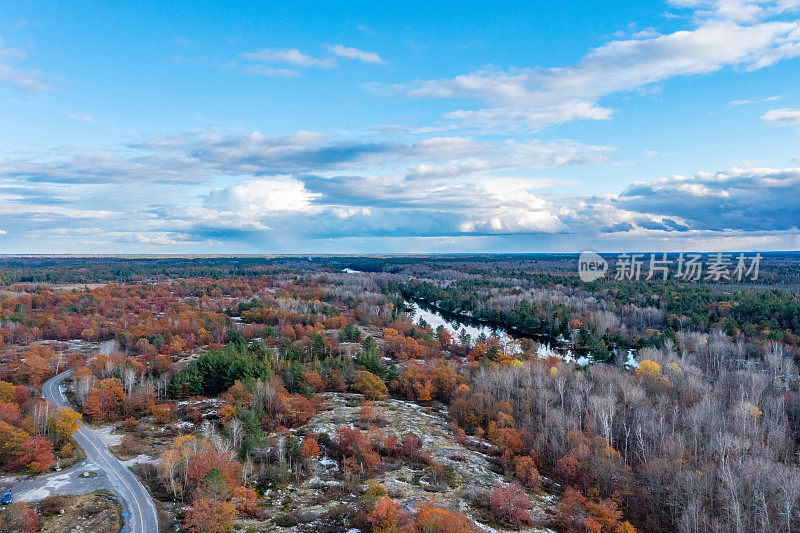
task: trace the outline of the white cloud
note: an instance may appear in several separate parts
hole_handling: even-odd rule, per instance
[[[36,92],[49,92],[55,89],[43,81],[41,72],[37,70],[21,70],[7,63],[0,63],[0,84],[7,85],[22,90]],[[22,58],[26,57],[23,53],[13,49],[0,50],[6,54],[0,53],[0,61],[8,59]]]
[[[785,124],[800,125],[800,109],[785,108],[779,109],[771,110],[762,115],[761,120],[779,124]]]
[[[26,53],[20,50],[13,48],[9,48],[5,49],[0,49],[0,59],[23,59],[27,57]]]
[[[481,235],[554,233],[566,230],[552,204],[530,193],[529,188],[543,185],[535,180],[503,179],[444,186],[437,184],[420,185],[398,178],[389,179],[370,176],[325,178],[307,177],[300,181],[285,177],[275,179],[251,180],[238,185],[212,191],[201,208],[182,209],[170,216],[183,222],[171,228],[213,234],[231,231],[239,233],[287,231],[300,238],[315,237],[338,238],[348,236],[386,236]]]
[[[187,158],[172,158],[168,160],[144,157],[140,158],[134,157],[126,158],[113,151],[95,150],[86,150],[73,153],[66,157],[55,157],[50,154],[37,154],[25,159],[7,160],[0,162],[0,177],[36,183],[62,183],[87,184],[164,182],[185,183],[205,181],[207,176],[198,172],[194,161]]]
[[[291,178],[284,178],[280,179],[270,178],[271,179],[249,180],[227,188],[216,188],[209,193],[204,206],[221,211],[228,211],[252,215],[264,213],[289,212],[309,212],[313,209],[311,202],[317,195],[306,190],[304,184],[298,180]]]
[[[428,178],[461,177],[478,172],[519,169],[534,169],[608,162],[612,159],[610,153],[613,148],[605,146],[593,146],[569,141],[543,142],[535,140],[525,141],[518,141],[510,139],[499,141],[480,141],[466,137],[438,137],[421,141],[413,145],[409,157],[413,159],[424,159],[428,161],[408,168],[406,176],[413,179]],[[445,161],[445,165],[433,164],[437,161]]]
[[[512,126],[526,126],[532,129],[538,129],[544,125],[564,123],[579,120],[607,120],[611,118],[613,111],[596,105],[588,101],[574,101],[554,105],[538,107],[519,107],[502,105],[476,110],[459,110],[446,113],[445,118],[457,120],[466,124],[472,124],[493,127],[505,125]]]
[[[567,227],[558,216],[555,207],[550,203],[528,192],[527,184],[521,180],[495,180],[484,184],[483,190],[486,200],[484,208],[465,213],[465,218],[458,227],[463,233],[498,234],[558,233],[567,231]]]
[[[0,215],[4,215],[18,217],[29,217],[40,223],[44,221],[70,219],[76,220],[107,219],[118,218],[125,215],[122,213],[105,210],[93,209],[88,206],[76,208],[57,205],[26,205],[10,203],[0,203]]]
[[[738,100],[734,100],[729,103],[729,106],[734,107],[762,102],[772,102],[777,101],[783,98],[783,95],[776,95],[757,100],[744,99]]]
[[[696,19],[714,19],[733,20],[739,22],[754,22],[772,16],[796,11],[800,6],[799,0],[674,0],[670,0],[671,4],[681,7],[696,9],[695,15]]]
[[[185,234],[175,233],[166,233],[160,232],[144,233],[138,232],[124,235],[117,241],[123,243],[134,243],[161,246],[172,246],[181,244],[186,242],[192,240],[191,236]]]
[[[84,122],[90,124],[97,125],[98,123],[94,116],[88,113],[78,112],[74,113],[66,113],[66,116],[74,120]]]
[[[451,111],[445,117],[467,123],[489,126],[508,125],[535,128],[550,124],[583,119],[602,120],[610,118],[612,111],[598,104],[599,99],[611,94],[636,89],[675,77],[712,73],[728,67],[755,70],[766,67],[784,59],[800,56],[800,22],[769,19],[789,8],[779,3],[681,1],[680,5],[698,8],[696,28],[663,35],[649,33],[622,40],[615,40],[596,48],[575,65],[548,69],[524,68],[501,70],[481,70],[447,79],[435,79],[404,86],[394,86],[393,90],[412,98],[454,98],[479,100],[489,105],[482,108]],[[369,88],[379,93],[387,91],[385,87],[373,84]]]
[[[83,184],[136,183],[187,185],[207,182],[220,175],[247,176],[301,175],[307,173],[329,173],[396,172],[408,164],[407,178],[455,179],[479,172],[488,173],[502,170],[533,169],[602,163],[612,160],[612,148],[567,141],[548,141],[484,140],[461,136],[428,138],[414,143],[406,143],[338,137],[310,131],[300,131],[292,135],[269,136],[259,133],[227,135],[202,132],[192,132],[149,139],[126,147],[125,153],[113,150],[93,150],[27,154],[23,157],[0,161],[0,178],[28,183],[60,183]]]
[[[297,49],[288,49],[264,49],[254,52],[244,53],[239,56],[242,59],[253,61],[260,61],[268,63],[279,63],[295,65],[299,67],[317,67],[330,68],[335,66],[336,62],[334,58],[314,58],[301,52]]]
[[[383,64],[383,60],[377,53],[365,51],[355,48],[345,46],[340,44],[328,47],[332,52],[338,56],[346,58],[359,60],[366,63],[379,64]]]
[[[269,77],[285,78],[292,77],[297,77],[301,74],[297,71],[292,69],[285,69],[281,68],[277,69],[268,67],[264,65],[248,65],[241,68],[244,73]]]
[[[468,159],[466,160],[457,162],[446,165],[433,165],[426,163],[419,164],[408,168],[405,176],[410,179],[425,179],[432,178],[437,179],[457,177],[461,177],[480,172],[491,171],[495,167],[490,162],[478,159]]]

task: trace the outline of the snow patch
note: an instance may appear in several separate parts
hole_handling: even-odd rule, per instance
[[[150,464],[157,464],[159,460],[150,456],[145,454],[141,454],[136,457],[122,462],[125,466],[130,467],[139,464],[147,463]]]
[[[107,426],[93,431],[96,436],[108,447],[112,446],[116,446],[122,443],[123,435],[113,435],[112,432],[116,429],[112,426]]]

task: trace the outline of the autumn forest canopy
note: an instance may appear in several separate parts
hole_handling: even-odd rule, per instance
[[[625,281],[608,277],[587,283],[578,278],[573,255],[552,255],[169,258],[0,257],[0,469],[5,474],[43,474],[82,460],[74,435],[82,421],[95,428],[111,426],[119,441],[111,449],[148,487],[161,515],[190,533],[230,531],[233,527],[257,530],[416,532],[553,530],[569,532],[698,531],[797,531],[800,527],[800,255],[765,254],[760,279],[747,282]],[[47,525],[48,501],[0,510],[0,525],[13,523],[36,532]],[[55,409],[42,398],[43,383],[66,370],[72,370],[64,388],[70,407]]]

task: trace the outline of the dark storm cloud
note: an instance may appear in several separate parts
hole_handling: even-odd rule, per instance
[[[613,202],[613,206],[630,211],[679,218],[686,221],[689,228],[703,230],[785,230],[800,227],[800,203],[797,199],[800,195],[800,169],[767,169],[761,168],[747,169],[736,168],[715,173],[699,173],[691,177],[677,176],[632,185],[621,193]],[[686,230],[685,226],[666,219],[662,223],[678,231]]]

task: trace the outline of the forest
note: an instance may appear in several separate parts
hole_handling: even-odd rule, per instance
[[[600,280],[586,284],[578,278],[573,256],[501,256],[201,258],[4,258],[0,263],[0,464],[3,475],[45,474],[82,460],[73,436],[82,421],[94,428],[110,427],[118,442],[111,449],[150,489],[163,531],[340,531],[393,532],[510,531],[617,532],[650,531],[731,532],[800,530],[800,495],[799,256],[778,254],[764,258],[762,279],[751,284]],[[48,500],[10,505],[0,511],[0,530],[46,531]],[[504,335],[471,335],[421,320],[410,312],[410,302],[508,332]],[[66,393],[72,407],[53,410],[41,396],[44,381],[70,368]],[[584,365],[566,353],[590,355]]]

